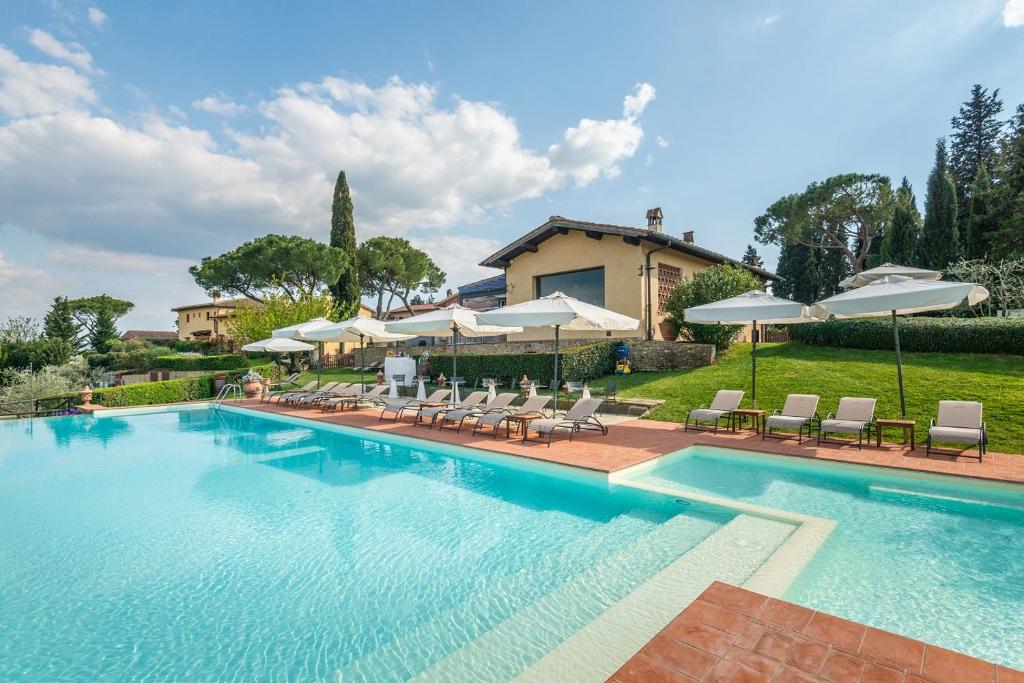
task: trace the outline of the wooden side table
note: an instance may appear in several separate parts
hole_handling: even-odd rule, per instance
[[[740,409],[731,410],[730,421],[730,427],[733,432],[743,428],[742,425],[744,419],[748,417],[753,418],[755,432],[759,434],[766,414],[765,410],[752,408],[748,409]]]
[[[516,422],[516,431],[517,435],[521,431],[525,434],[530,422],[537,419],[543,419],[543,416],[534,414],[527,415],[509,415],[506,419],[506,438],[510,438],[512,433],[511,430],[511,425]]]
[[[909,436],[910,449],[912,452],[915,448],[915,431],[916,421],[911,419],[878,419],[875,421],[876,433],[876,447],[881,447],[882,441],[882,431],[885,427],[902,429],[903,435],[903,439],[902,443],[906,444]]]

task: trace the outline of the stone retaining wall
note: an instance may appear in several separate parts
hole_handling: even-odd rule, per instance
[[[578,339],[561,341],[560,349],[603,341],[621,341],[629,346],[632,365],[635,371],[669,371],[695,368],[713,364],[716,358],[715,347],[711,345],[657,340],[641,341],[634,339]],[[489,355],[554,352],[553,340],[530,341],[460,345],[459,352],[469,355]],[[388,347],[380,346],[368,347],[365,351],[366,364],[376,363],[384,359],[389,351],[396,351],[418,358],[425,352],[436,354],[451,354],[451,345],[440,344],[433,346],[408,346]],[[356,365],[361,363],[361,352],[357,349],[354,354]]]

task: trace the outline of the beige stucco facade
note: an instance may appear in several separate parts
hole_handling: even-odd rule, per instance
[[[225,322],[234,312],[234,308],[211,304],[205,305],[185,307],[177,310],[177,325],[178,339],[184,341],[224,338],[230,338]]]
[[[570,230],[563,234],[556,234],[539,244],[536,251],[521,254],[514,258],[506,269],[507,305],[529,301],[537,296],[537,278],[541,276],[600,267],[604,267],[604,307],[642,321],[639,328],[627,336],[646,337],[648,327],[647,298],[650,291],[654,339],[664,339],[660,324],[666,318],[658,303],[658,264],[679,268],[681,278],[689,280],[697,272],[716,264],[692,255],[668,248],[661,249],[650,243],[631,244],[619,236],[605,234],[597,240],[580,230]],[[511,342],[552,338],[552,331],[543,329],[531,329],[508,337]],[[563,338],[606,338],[607,332],[565,332]],[[647,269],[647,253],[651,253],[651,270],[641,276],[641,268]],[[616,337],[623,337],[623,333],[614,333]],[[648,290],[647,277],[651,282]]]

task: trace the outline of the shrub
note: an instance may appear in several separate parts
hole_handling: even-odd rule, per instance
[[[918,317],[899,319],[901,350],[912,352],[989,353],[994,354],[1024,354],[1024,318],[973,318]],[[865,349],[894,350],[891,319],[886,317],[849,320],[831,320],[826,322],[790,326],[790,339],[810,345]]]
[[[763,284],[749,271],[728,265],[721,265],[705,269],[696,273],[692,280],[680,282],[666,303],[667,321],[686,338],[694,342],[714,344],[720,350],[726,348],[733,343],[742,330],[741,325],[694,324],[686,322],[684,318],[685,309],[709,303],[739,295],[749,291],[763,289]]]
[[[51,339],[41,337],[24,341],[11,341],[0,344],[3,348],[3,362],[0,367],[23,369],[31,368],[38,369],[47,366],[59,366],[68,362],[72,355],[72,348],[69,342],[61,339]]]
[[[150,382],[121,386],[95,389],[93,401],[98,404],[111,407],[124,407],[198,400],[213,397],[213,376],[199,376],[166,381]]]
[[[153,362],[153,368],[160,369],[182,371],[214,370],[227,370],[243,367],[247,364],[240,355],[229,354],[221,355],[199,356],[194,357],[174,355],[156,357]]]
[[[32,410],[33,400],[43,398],[63,395],[78,388],[73,377],[61,368],[56,366],[47,366],[35,372],[9,369],[3,371],[3,387],[0,391],[0,402],[15,404],[7,407],[9,412],[28,412]]]
[[[485,377],[508,378],[520,378],[525,374],[529,377],[545,384],[551,381],[553,372],[554,353],[497,354],[458,354],[458,373],[469,380]],[[563,349],[560,354],[560,377],[567,380],[582,381],[607,375],[614,370],[616,349],[621,345],[617,342],[600,342],[592,344],[573,346]],[[452,354],[431,356],[432,373],[452,376]]]

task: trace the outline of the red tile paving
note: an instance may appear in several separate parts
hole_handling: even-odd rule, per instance
[[[940,683],[1008,683],[1024,680],[1024,673],[998,666],[965,655],[827,615],[716,581],[609,679],[615,683],[634,683],[656,681],[771,681],[831,681],[837,683],[899,683],[917,681]]]
[[[861,451],[854,446],[815,446],[813,440],[798,444],[795,439],[783,440],[763,439],[751,431],[709,433],[685,431],[680,424],[642,419],[633,419],[612,425],[607,436],[585,432],[570,441],[563,435],[557,436],[551,447],[539,442],[522,444],[518,438],[506,439],[503,430],[497,439],[485,436],[411,426],[411,419],[407,418],[401,422],[378,422],[379,410],[366,409],[326,414],[317,409],[303,409],[259,403],[254,399],[239,404],[248,408],[320,420],[327,422],[396,433],[578,467],[601,472],[614,472],[692,445],[708,445],[758,452],[934,473],[1020,483],[1024,483],[1024,456],[988,452],[980,463],[974,458],[943,456],[925,457],[923,446],[911,451],[899,445],[867,446]]]

